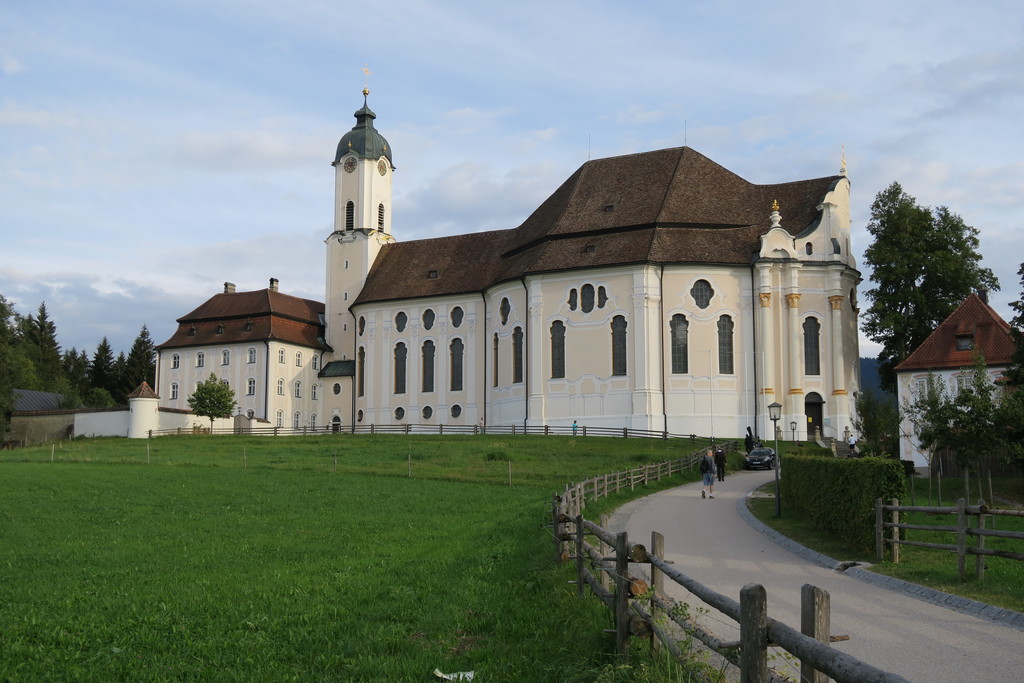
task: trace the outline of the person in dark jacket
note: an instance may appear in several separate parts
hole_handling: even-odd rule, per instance
[[[714,458],[718,480],[720,482],[724,482],[724,477],[726,465],[726,456],[723,449],[719,448],[716,452]]]
[[[701,458],[699,464],[699,468],[702,475],[703,486],[701,492],[702,499],[707,497],[714,498],[713,489],[715,478],[715,465],[712,451],[709,449]]]

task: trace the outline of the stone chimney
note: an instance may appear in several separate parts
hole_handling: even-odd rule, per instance
[[[232,294],[236,292],[236,287],[235,283],[231,282],[224,282],[224,294]]]
[[[275,278],[270,278],[269,285],[269,289],[272,291],[278,291],[278,287],[279,281]]]
[[[989,304],[989,290],[986,288],[982,288],[977,290],[977,294],[984,304]]]

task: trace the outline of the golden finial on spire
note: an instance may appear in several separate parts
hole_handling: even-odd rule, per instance
[[[779,210],[779,205],[777,199],[774,199],[772,205],[772,211],[774,212],[778,212]]]

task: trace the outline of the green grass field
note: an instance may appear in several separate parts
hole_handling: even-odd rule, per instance
[[[477,680],[661,680],[681,674],[662,660],[624,671],[616,667],[608,633],[612,614],[594,599],[577,600],[570,567],[557,566],[549,527],[550,496],[567,482],[690,453],[689,443],[602,438],[349,436],[301,438],[189,437],[138,441],[99,438],[2,454],[0,463],[0,680],[216,680],[221,681],[428,680],[432,671],[476,671]]]

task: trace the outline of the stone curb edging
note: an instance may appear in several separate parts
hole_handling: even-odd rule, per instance
[[[999,625],[1024,631],[1024,613],[998,607],[916,584],[903,580],[871,572],[862,566],[852,566],[844,572],[861,581],[910,596],[923,601],[990,621]],[[751,491],[737,500],[736,507],[739,516],[750,526],[773,542],[805,560],[834,571],[842,571],[844,563],[812,550],[779,533],[756,518],[747,507],[747,500],[755,490]]]

